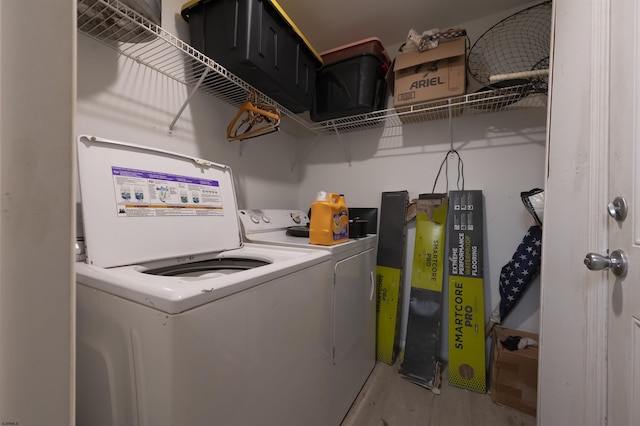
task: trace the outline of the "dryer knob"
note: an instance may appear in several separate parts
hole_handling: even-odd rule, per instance
[[[262,216],[262,220],[266,223],[270,223],[271,222],[269,218],[266,216]]]
[[[301,220],[299,213],[291,213],[291,217],[295,224],[300,224]]]
[[[251,216],[251,221],[256,224],[259,224],[260,220],[258,216],[254,215]]]

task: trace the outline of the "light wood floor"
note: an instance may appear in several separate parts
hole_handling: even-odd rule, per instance
[[[341,426],[411,426],[415,425],[426,426],[536,426],[536,418],[510,408],[500,406],[492,402],[489,394],[482,394],[448,385],[446,368],[443,374],[440,396],[403,378],[398,374],[399,362],[391,366],[378,361],[373,371],[343,422]]]

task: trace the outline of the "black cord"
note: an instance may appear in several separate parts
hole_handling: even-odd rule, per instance
[[[445,168],[446,190],[448,194],[448,188],[449,184],[448,179],[448,158],[449,154],[455,154],[458,159],[458,176],[456,186],[458,190],[464,190],[464,167],[463,162],[458,152],[454,149],[450,149],[446,154],[440,166],[432,189],[432,193],[435,193],[435,189],[441,173],[443,165]],[[462,187],[460,187],[460,183],[462,180]]]

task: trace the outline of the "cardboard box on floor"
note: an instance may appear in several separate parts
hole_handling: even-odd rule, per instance
[[[510,407],[535,417],[537,408],[538,346],[529,346],[523,349],[512,351],[505,349],[500,342],[504,340],[509,336],[517,336],[529,338],[539,342],[539,338],[537,334],[499,327],[495,327],[492,334],[491,359],[491,371],[490,386],[491,398],[494,403]]]
[[[448,41],[442,41],[436,48],[421,52],[416,51],[412,52],[400,53],[395,58],[393,83],[394,103],[394,108],[440,99],[457,96],[465,94],[466,86],[466,38],[462,37]]]

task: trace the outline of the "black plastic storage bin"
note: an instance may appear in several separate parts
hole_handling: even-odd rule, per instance
[[[309,117],[316,122],[371,112],[382,109],[386,106],[387,94],[386,75],[387,65],[377,56],[373,54],[365,54],[332,63],[320,69],[316,76],[316,90]]]
[[[181,13],[184,19],[189,23],[191,42],[192,46],[283,106],[293,112],[298,113],[309,110],[313,99],[316,71],[322,64],[322,60],[282,9],[274,0],[193,0],[183,5]]]

